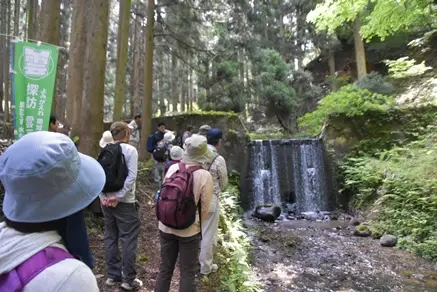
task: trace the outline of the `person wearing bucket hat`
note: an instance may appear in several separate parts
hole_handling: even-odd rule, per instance
[[[217,148],[220,144],[223,135],[221,130],[217,128],[208,129],[207,138],[208,146],[214,154],[214,157],[210,163],[208,169],[213,179],[213,198],[212,198],[208,217],[202,226],[202,235],[203,239],[201,243],[201,249],[199,257],[200,267],[200,273],[203,275],[207,275],[218,270],[218,265],[213,263],[214,248],[217,244],[218,234],[218,229],[220,214],[220,193],[227,187],[228,181],[227,167],[225,159],[218,153]]]
[[[159,222],[161,253],[161,259],[160,268],[155,287],[155,292],[168,292],[170,287],[171,280],[176,262],[179,254],[180,276],[179,291],[196,291],[195,276],[198,266],[198,253],[200,245],[201,221],[207,218],[210,204],[212,196],[213,186],[212,178],[209,172],[203,169],[198,169],[192,173],[193,176],[192,187],[196,205],[200,204],[200,211],[201,215],[197,214],[195,222],[186,229],[173,229]],[[186,168],[202,166],[205,162],[210,161],[213,156],[212,152],[207,146],[206,137],[194,134],[185,141],[186,147],[182,160]],[[174,164],[169,169],[165,177],[165,179],[170,177],[179,170],[179,164]]]
[[[105,131],[102,136],[99,142],[99,146],[102,148],[104,148],[109,144],[114,143],[114,140],[110,131]]]
[[[164,176],[165,176],[168,170],[173,164],[178,163],[181,161],[183,154],[184,150],[181,147],[177,146],[172,146],[170,152],[170,160],[168,160],[165,164],[164,172]]]
[[[90,269],[82,262],[72,257],[61,243],[60,231],[66,228],[66,219],[87,207],[100,194],[105,182],[105,174],[99,163],[94,159],[78,152],[72,140],[63,134],[40,131],[27,134],[10,146],[5,153],[0,156],[0,179],[5,189],[3,208],[5,222],[0,223],[0,291],[72,291],[99,291],[95,277]],[[26,281],[22,282],[16,280],[26,274]]]
[[[211,127],[212,126],[206,125],[202,125],[199,129],[198,135],[201,135],[206,137],[208,132],[209,129],[210,131]]]

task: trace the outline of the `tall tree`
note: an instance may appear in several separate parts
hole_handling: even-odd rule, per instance
[[[140,85],[141,55],[142,33],[142,24],[143,16],[141,12],[141,3],[137,2],[135,6],[135,11],[134,36],[134,55],[132,83],[133,85],[133,92],[131,104],[131,114],[134,115],[139,112],[140,90]]]
[[[43,0],[42,4],[41,11],[39,18],[40,27],[38,33],[38,40],[44,42],[55,45],[59,45],[60,39],[60,16],[61,12],[60,9],[61,5],[61,1],[57,0]],[[54,97],[52,104],[52,112],[56,113],[59,117],[61,113],[56,112],[57,109],[61,101],[59,96],[55,92]],[[63,120],[63,118],[60,119]]]
[[[15,0],[14,9],[14,36],[18,36],[19,32],[20,20],[20,0]]]
[[[86,6],[86,0],[72,0],[72,18],[71,39],[68,68],[67,73],[67,120],[72,126],[72,135],[78,135],[80,132],[82,104],[82,98],[84,83],[84,77],[83,79],[86,44],[86,10],[82,8]]]
[[[38,0],[27,0],[27,38],[30,39],[35,39],[38,29],[38,18],[37,20],[39,9],[39,4]]]
[[[130,18],[131,0],[125,0],[119,2],[119,22],[118,27],[117,50],[117,56],[116,79],[113,119],[113,121],[121,120],[122,116],[123,104],[125,95],[126,79],[126,72],[128,53],[129,20]]]
[[[3,68],[5,63],[1,62],[3,63],[0,66],[0,114],[4,111],[3,107],[4,93],[4,75],[3,77],[4,72]],[[0,31],[5,31],[6,25],[7,25],[6,8],[5,2],[0,2]],[[6,36],[0,35],[0,58],[4,57],[5,50]]]
[[[10,68],[9,59],[9,38],[4,36],[4,42],[3,46],[4,54],[4,64],[3,68],[4,72],[3,74],[4,82],[4,97],[5,109],[4,107],[5,115],[5,121],[8,122],[9,120],[9,112],[10,90],[10,83],[9,66]],[[4,14],[5,12],[4,18],[6,22],[3,31],[8,35],[10,35],[11,11],[11,4],[10,0],[3,0],[4,4]]]
[[[106,0],[94,0],[87,3],[88,10],[87,23],[87,45],[85,61],[85,79],[82,100],[82,118],[81,123],[80,150],[84,153],[93,156],[97,156],[98,152],[98,142],[103,130],[104,87],[108,32],[109,8],[110,1]]]
[[[145,78],[144,99],[143,106],[143,114],[144,116],[141,134],[141,141],[140,145],[145,145],[148,137],[152,131],[152,115],[153,111],[152,107],[153,83],[153,61],[154,39],[154,8],[155,10],[154,0],[148,0],[147,9],[147,25],[146,27],[147,35],[145,47],[146,53],[145,64],[144,68]],[[146,158],[146,154],[145,147],[140,147],[140,159],[143,160]]]
[[[67,60],[67,51],[69,35],[70,18],[71,10],[71,0],[62,0],[61,8],[60,29],[60,45],[64,48],[60,52],[58,64],[57,81],[57,92],[58,102],[56,105],[56,112],[60,120],[65,123],[66,112],[66,102],[67,72],[66,68]]]

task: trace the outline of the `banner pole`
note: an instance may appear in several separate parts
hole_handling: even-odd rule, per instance
[[[11,40],[10,43],[10,70],[9,70],[11,81],[11,106],[13,119],[14,135],[14,140],[18,139],[17,138],[17,126],[16,128],[17,123],[16,119],[15,102],[15,97],[14,78],[15,74],[14,67],[14,43],[16,42]]]

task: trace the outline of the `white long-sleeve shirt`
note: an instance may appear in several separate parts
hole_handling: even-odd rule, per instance
[[[131,131],[130,140],[132,142],[139,143],[140,141],[140,133],[139,128],[135,120],[133,120],[129,123],[128,127],[129,127]]]
[[[102,193],[99,197],[108,197],[117,196],[120,202],[127,203],[135,203],[136,199],[135,194],[137,173],[138,169],[138,152],[136,148],[126,143],[121,143],[120,145],[125,158],[125,160],[128,170],[128,175],[125,181],[124,186],[120,191],[116,192]]]

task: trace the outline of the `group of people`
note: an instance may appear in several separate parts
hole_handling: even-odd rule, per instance
[[[6,191],[3,205],[4,221],[0,225],[0,291],[99,291],[93,272],[94,260],[89,246],[83,210],[99,196],[105,223],[104,238],[107,272],[106,286],[120,285],[124,290],[137,290],[144,284],[137,278],[136,263],[137,247],[141,224],[139,213],[140,208],[136,194],[136,182],[138,167],[138,152],[141,123],[141,115],[136,115],[130,124],[120,121],[112,124],[109,131],[104,132],[100,141],[101,152],[97,160],[78,152],[72,140],[66,135],[57,132],[58,122],[51,119],[49,131],[29,133],[13,144],[0,158],[0,179]],[[178,255],[181,273],[179,291],[196,291],[196,274],[207,275],[216,271],[219,267],[212,261],[217,240],[220,209],[219,198],[228,181],[225,159],[217,151],[223,137],[222,130],[205,125],[195,134],[192,127],[188,127],[181,137],[176,138],[164,123],[158,123],[156,132],[148,138],[146,148],[153,156],[156,187],[156,208],[161,249],[161,259],[155,292],[168,292]],[[172,223],[173,215],[170,210],[180,210],[185,207],[184,215],[174,213],[179,219]],[[120,253],[119,240],[123,248]],[[185,217],[190,212],[191,218]]]

